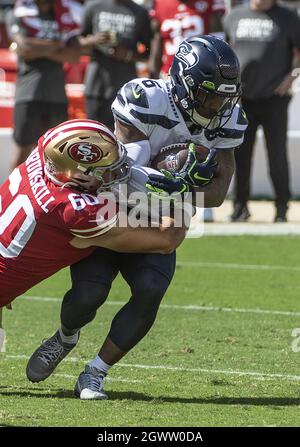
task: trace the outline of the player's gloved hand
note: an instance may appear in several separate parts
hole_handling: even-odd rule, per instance
[[[182,177],[192,186],[204,186],[210,183],[216,172],[217,167],[217,163],[216,156],[217,152],[216,149],[211,149],[208,154],[205,160],[201,162],[197,159],[195,145],[194,143],[190,143],[188,147],[189,151],[187,159],[184,165],[180,171],[178,175]]]
[[[189,185],[187,181],[178,174],[173,174],[163,169],[160,171],[165,175],[163,176],[154,174],[150,174],[147,181],[146,186],[148,190],[148,196],[155,196],[161,199],[176,200],[177,197],[184,193],[189,192]]]

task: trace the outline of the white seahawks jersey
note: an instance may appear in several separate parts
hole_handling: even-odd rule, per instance
[[[230,118],[223,118],[224,126],[218,131],[214,131],[196,128],[195,132],[191,133],[173,99],[170,88],[170,83],[164,81],[160,79],[155,80],[144,78],[137,78],[124,85],[118,93],[112,105],[112,110],[115,118],[127,124],[133,125],[143,133],[149,140],[151,151],[151,160],[157,155],[162,147],[170,144],[182,142],[192,142],[203,145],[208,148],[225,149],[230,149],[240,146],[243,141],[244,133],[247,127],[247,120],[243,111],[239,105],[236,105]]]

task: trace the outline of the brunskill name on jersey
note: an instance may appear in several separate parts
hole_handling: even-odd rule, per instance
[[[129,82],[122,87],[112,105],[112,110],[115,117],[120,121],[134,126],[147,136],[151,147],[151,160],[157,155],[162,147],[175,143],[191,141],[209,148],[224,149],[230,149],[240,146],[243,141],[245,131],[247,127],[247,120],[241,107],[237,104],[234,108],[230,118],[222,118],[223,127],[217,132],[201,129],[192,134],[188,128],[183,117],[175,103],[171,91],[171,87],[170,83],[159,79],[155,80],[144,78],[139,78]]]
[[[25,163],[29,181],[30,186],[37,203],[42,209],[45,213],[49,213],[49,206],[51,202],[55,202],[55,199],[49,190],[45,182],[44,178],[44,174],[42,162],[40,155],[37,148],[36,148],[28,158]],[[17,168],[12,175],[15,177],[20,176],[20,172]]]

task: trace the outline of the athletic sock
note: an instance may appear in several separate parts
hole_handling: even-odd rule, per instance
[[[89,362],[89,366],[93,367],[107,374],[108,371],[111,367],[111,365],[109,365],[106,363],[97,355],[94,359]]]
[[[60,327],[59,332],[60,336],[63,343],[70,344],[76,344],[78,340],[79,335],[79,331],[72,335],[68,336],[66,336],[63,332],[61,328]]]

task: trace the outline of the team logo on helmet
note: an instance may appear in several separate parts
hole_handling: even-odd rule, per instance
[[[185,64],[185,68],[189,69],[193,67],[198,63],[199,59],[198,55],[193,51],[193,49],[192,45],[187,42],[183,42],[179,47],[178,51],[176,54],[176,58],[183,62]]]
[[[103,153],[101,149],[97,146],[92,144],[86,143],[76,143],[78,144],[73,144],[68,150],[68,152],[71,158],[76,161],[82,163],[94,163],[98,161],[103,157]]]

